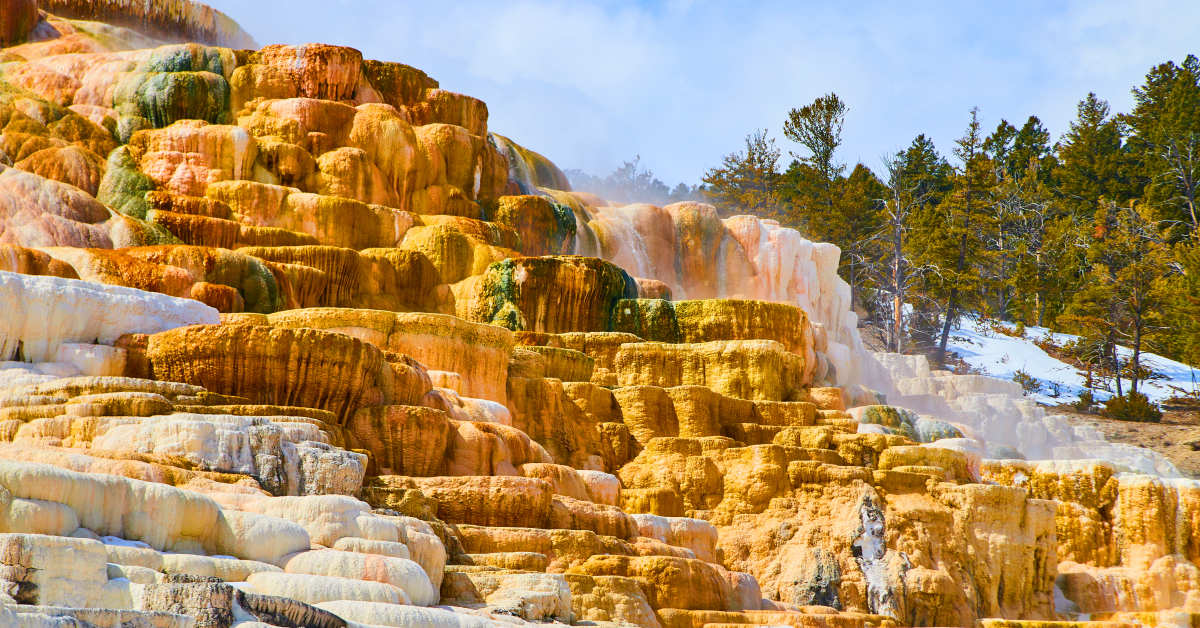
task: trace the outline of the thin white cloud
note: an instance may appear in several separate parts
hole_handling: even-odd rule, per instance
[[[898,149],[925,132],[946,152],[965,125],[968,108],[978,104],[989,129],[1003,117],[1016,124],[1037,113],[1057,137],[1065,130],[1078,100],[1094,90],[1118,109],[1130,106],[1129,92],[1153,63],[1184,57],[1195,43],[1195,24],[1200,23],[1200,2],[1096,0],[1060,3],[861,2],[838,6],[828,3],[736,3],[671,0],[661,3],[529,0],[507,3],[478,0],[449,3],[390,2],[382,0],[207,0],[242,23],[261,43],[323,41],[356,46],[369,56],[408,63],[426,70],[448,88],[487,100],[493,128],[550,156],[560,165],[604,173],[636,153],[667,182],[695,181],[754,128],[765,127],[778,137],[787,110],[834,90],[850,105],[842,159],[878,166],[879,155]]]

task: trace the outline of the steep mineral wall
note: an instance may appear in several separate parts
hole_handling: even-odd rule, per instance
[[[77,19],[101,21],[134,29],[165,41],[191,41],[234,48],[253,48],[257,46],[252,37],[227,15],[202,3],[189,0],[163,0],[148,3],[135,0],[36,0],[36,5],[43,10],[58,16]]]

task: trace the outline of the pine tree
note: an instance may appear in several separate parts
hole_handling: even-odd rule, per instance
[[[837,229],[826,229],[829,221],[838,219],[837,200],[841,193],[840,186],[845,165],[835,161],[834,156],[842,141],[841,135],[847,106],[836,94],[830,93],[799,109],[790,109],[783,130],[786,138],[804,147],[807,153],[791,153],[795,158],[784,177],[787,184],[790,209],[789,223],[798,227],[814,239],[830,239],[829,232]]]
[[[1061,199],[1053,197],[1052,203],[1049,208],[1053,218],[1046,222],[1041,249],[1042,253],[1036,261],[1041,268],[1040,295],[1035,294],[1035,310],[1033,314],[1038,325],[1045,326],[1059,317],[1077,292],[1089,266],[1086,257],[1090,241],[1086,226],[1091,218],[1063,212],[1059,207]]]
[[[996,224],[995,257],[998,261],[994,285],[995,292],[993,305],[998,315],[1014,315],[1021,320],[1041,323],[1047,278],[1054,255],[1045,249],[1047,232],[1053,218],[1054,206],[1049,190],[1037,181],[1037,173],[1027,171],[1026,177],[1005,172],[993,190]]]
[[[782,225],[798,229],[810,239],[818,241],[829,241],[834,230],[830,223],[835,212],[832,208],[834,201],[831,195],[833,186],[827,184],[812,166],[794,158],[779,178],[779,187],[783,208],[779,219]]]
[[[1163,209],[1165,217],[1187,227],[1180,232],[1196,232],[1200,225],[1200,209],[1197,205],[1197,195],[1200,184],[1200,60],[1190,54],[1180,65],[1168,62],[1155,66],[1147,75],[1143,85],[1134,89],[1135,104],[1134,111],[1120,118],[1130,129],[1128,145],[1137,162],[1138,174],[1145,189],[1146,201]]]
[[[1090,92],[1087,97],[1077,105],[1077,117],[1058,145],[1058,166],[1055,173],[1058,190],[1066,209],[1091,216],[1102,197],[1119,204],[1133,197],[1124,175],[1125,155],[1122,145],[1123,135],[1119,123],[1111,117],[1108,103]]]
[[[766,130],[761,129],[745,137],[745,150],[729,154],[724,157],[721,166],[709,169],[703,178],[704,184],[703,194],[724,215],[742,214],[746,213],[764,217],[778,218],[781,204],[778,165],[780,152],[773,139],[768,137]]]
[[[968,297],[979,292],[983,282],[978,266],[981,261],[984,237],[989,228],[989,196],[995,175],[984,149],[977,108],[972,108],[966,133],[956,142],[954,153],[961,163],[954,175],[952,192],[939,207],[944,223],[944,235],[952,244],[952,258],[945,261],[940,272],[945,305],[942,309],[942,325],[937,347],[938,362],[944,362],[950,330],[969,303]]]
[[[840,195],[835,202],[836,214],[832,221],[836,231],[828,241],[834,242],[842,249],[841,266],[847,282],[850,286],[852,303],[861,301],[863,290],[871,287],[864,285],[870,278],[866,269],[874,262],[871,241],[881,224],[881,199],[884,195],[884,186],[869,168],[860,163],[856,165],[849,177],[839,182]]]
[[[848,177],[843,175],[847,166],[836,160],[835,154],[842,141],[842,132],[847,106],[836,94],[830,93],[799,109],[791,109],[784,125],[784,136],[804,147],[804,153],[792,153],[795,158],[782,178],[783,195],[788,207],[787,217],[784,223],[799,229],[810,239],[834,243],[842,249],[841,270],[851,289],[851,303],[861,303],[862,282],[866,279],[864,267],[868,262],[868,242],[879,226],[879,202],[883,186],[866,165],[857,164]]]
[[[1097,325],[1108,315],[1093,308],[1083,312],[1081,299],[1100,302],[1109,278],[1097,275],[1096,257],[1104,255],[1096,236],[1097,230],[1104,231],[1097,221],[1099,216],[1108,216],[1106,206],[1126,204],[1133,196],[1127,177],[1129,160],[1123,145],[1123,131],[1118,121],[1110,115],[1109,104],[1091,92],[1077,106],[1077,115],[1056,147],[1057,157],[1051,182],[1057,199],[1055,234],[1068,255],[1056,270],[1055,297],[1047,306],[1048,310],[1060,312],[1056,320],[1069,331],[1087,335],[1100,344],[1098,359],[1111,362],[1112,339],[1108,333],[1096,338],[1092,316],[1098,317]]]
[[[989,240],[993,260],[990,304],[995,314],[1042,324],[1052,266],[1061,256],[1046,247],[1052,224],[1060,214],[1059,206],[1054,201],[1045,170],[1055,165],[1048,143],[1049,136],[1036,116],[1030,116],[1019,131],[1003,120],[983,145],[992,161],[997,181],[994,194],[995,226],[994,238]]]
[[[992,134],[985,139],[982,147],[984,152],[988,154],[998,169],[1002,172],[1012,172],[1016,170],[1013,161],[1013,154],[1018,130],[1006,120],[1002,119]]]
[[[1121,315],[1118,332],[1132,351],[1127,370],[1130,381],[1130,393],[1138,392],[1139,381],[1144,377],[1141,355],[1148,339],[1168,328],[1162,326],[1159,314],[1167,299],[1166,280],[1173,271],[1168,245],[1162,235],[1162,221],[1158,220],[1153,209],[1144,203],[1132,203],[1118,213],[1114,247],[1119,247],[1125,266],[1116,273]]]
[[[930,139],[923,134],[919,134],[904,152],[901,159],[905,179],[915,186],[915,196],[924,199],[920,206],[938,206],[949,191],[952,168],[938,152]]]
[[[907,326],[910,334],[918,342],[935,343],[938,337],[940,317],[940,275],[938,270],[952,254],[949,250],[950,243],[945,236],[944,219],[939,209],[951,190],[952,167],[939,153],[931,140],[922,134],[917,136],[899,157],[902,180],[911,190],[912,202],[906,218],[908,235],[903,245],[905,254],[914,266],[928,271],[910,277],[914,284],[907,294],[912,295],[907,304],[913,307],[913,315]]]
[[[1123,396],[1122,373],[1127,374],[1130,380],[1129,392],[1136,392],[1143,373],[1141,355],[1145,341],[1153,329],[1156,313],[1167,299],[1166,280],[1173,270],[1167,245],[1161,236],[1160,223],[1149,206],[1132,202],[1123,207],[1104,200],[1096,210],[1091,243],[1086,254],[1090,264],[1085,281],[1062,318],[1082,331],[1093,342],[1100,346],[1100,355],[1113,375],[1115,394]],[[1116,346],[1125,343],[1132,349],[1131,358],[1122,366]]]
[[[985,240],[985,247],[993,254],[989,256],[991,263],[987,273],[993,279],[985,289],[984,305],[991,308],[991,313],[1002,316],[1007,314],[1014,295],[1017,239],[1015,232],[1027,209],[1027,188],[1020,184],[1016,165],[1011,159],[1018,130],[1005,120],[1001,120],[996,129],[983,143],[983,150],[990,160],[998,183],[994,200],[996,230],[993,237]]]
[[[1028,174],[1035,174],[1042,183],[1048,183],[1057,164],[1049,145],[1050,133],[1044,128],[1038,116],[1031,115],[1015,136],[1006,169],[1019,179]]]
[[[841,136],[847,109],[846,104],[834,93],[830,93],[801,108],[790,110],[784,125],[784,134],[788,139],[801,145],[808,151],[807,155],[795,155],[801,162],[813,167],[824,181],[831,182],[843,173],[845,166],[836,162],[833,157],[842,141]]]
[[[1169,279],[1165,288],[1168,294],[1168,315],[1174,333],[1168,335],[1163,345],[1167,345],[1166,352],[1189,364],[1200,364],[1200,245],[1191,239],[1176,245],[1174,255],[1177,273]]]

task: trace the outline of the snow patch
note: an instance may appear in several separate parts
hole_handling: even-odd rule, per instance
[[[1044,327],[1028,326],[1024,337],[1007,336],[992,329],[989,322],[965,318],[951,335],[947,348],[960,357],[975,370],[990,376],[1009,381],[1020,370],[1038,379],[1042,385],[1040,391],[1027,395],[1041,404],[1055,405],[1076,401],[1085,388],[1086,374],[1072,365],[1055,358],[1034,343],[1034,339],[1050,338],[1058,346],[1080,338],[1074,335],[1053,332]],[[1144,366],[1164,377],[1139,383],[1139,390],[1156,403],[1173,397],[1200,390],[1200,373],[1190,366],[1152,353],[1143,352],[1140,357]],[[1118,354],[1123,361],[1132,357],[1132,350],[1126,347],[1118,347]],[[1112,393],[1096,390],[1094,394],[1098,402],[1112,397]],[[1059,390],[1057,398],[1051,395],[1055,384]],[[999,323],[1010,329],[1014,327],[1008,323]]]

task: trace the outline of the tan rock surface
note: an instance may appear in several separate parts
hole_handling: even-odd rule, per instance
[[[395,374],[381,352],[370,345],[347,336],[309,329],[277,329],[249,326],[197,326],[151,336],[146,350],[155,378],[193,383],[217,392],[244,396],[258,403],[286,405],[305,405],[332,411],[343,423],[362,407],[384,404],[395,397]]]
[[[706,386],[722,394],[738,398],[783,401],[795,400],[802,395],[804,360],[775,341],[750,340],[746,341],[718,341],[696,344],[625,343],[618,350],[613,363],[621,386],[650,385],[668,387],[684,385]]]
[[[358,625],[479,626],[547,621],[696,628],[724,626],[1059,625],[1086,615],[1098,625],[1175,625],[1200,612],[1200,484],[1139,474],[1099,461],[980,460],[987,447],[968,427],[880,404],[881,375],[863,346],[836,248],[752,215],[723,218],[702,203],[617,206],[571,186],[551,160],[489,130],[488,106],[404,64],[367,60],[354,48],[321,44],[257,46],[230,19],[186,0],[153,4],[44,0],[11,3],[0,24],[0,148],[0,294],[9,312],[0,329],[0,623],[27,625]],[[995,397],[1014,384],[923,370],[906,358],[885,358],[919,374],[895,388],[960,414],[985,414],[1026,438],[1032,402]]]
[[[503,328],[473,323],[447,315],[390,312],[333,308],[313,308],[280,312],[270,317],[270,324],[280,328],[309,327],[348,334],[383,349],[411,356],[428,369],[458,373],[463,395],[504,402],[509,356],[513,346],[512,334]]]

